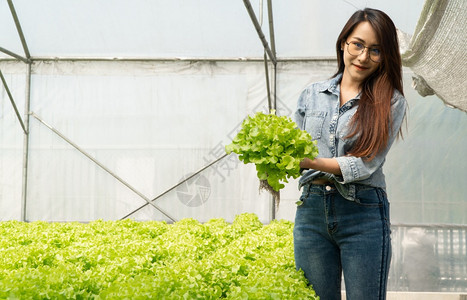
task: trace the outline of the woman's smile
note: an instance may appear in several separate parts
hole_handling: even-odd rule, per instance
[[[359,71],[365,71],[369,69],[370,68],[366,67],[356,64],[351,64]]]

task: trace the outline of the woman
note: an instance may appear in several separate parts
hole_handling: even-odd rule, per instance
[[[310,169],[300,178],[300,185],[303,189],[295,219],[294,240],[296,267],[303,270],[308,280],[322,300],[341,299],[341,277],[343,272],[347,299],[358,300],[385,299],[389,264],[391,256],[389,206],[385,190],[385,181],[382,167],[390,147],[399,134],[407,106],[402,87],[402,70],[396,29],[390,18],[381,11],[367,8],[354,13],[342,30],[336,44],[338,71],[332,79],[310,85],[302,93],[298,102],[296,121],[300,128],[308,131],[317,142],[320,154],[315,160],[305,159],[301,162],[302,169]]]

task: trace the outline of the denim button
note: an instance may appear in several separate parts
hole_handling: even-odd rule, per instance
[[[325,190],[326,188],[326,191],[331,191],[332,189],[332,187],[330,186],[326,186]]]

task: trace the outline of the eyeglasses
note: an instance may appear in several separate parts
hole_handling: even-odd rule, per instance
[[[358,56],[362,54],[364,52],[365,48],[369,48],[368,49],[369,56],[372,61],[377,63],[381,61],[382,57],[380,49],[376,48],[372,48],[364,46],[362,43],[354,41],[350,42],[346,42],[348,51],[349,54],[353,56]]]

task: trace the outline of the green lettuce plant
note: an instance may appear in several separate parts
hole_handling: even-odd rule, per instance
[[[319,299],[308,285],[302,271],[295,270],[293,250],[293,223],[282,220],[263,225],[255,214],[241,214],[230,224],[222,219],[212,219],[203,224],[193,219],[184,219],[172,224],[154,221],[138,222],[130,220],[118,221],[96,221],[85,224],[75,222],[71,223],[21,222],[14,221],[0,222],[0,299],[307,299],[314,300]]]
[[[314,141],[308,132],[299,129],[293,121],[287,116],[275,116],[274,111],[270,114],[266,114],[259,112],[253,116],[248,116],[243,122],[240,130],[230,144],[224,148],[228,154],[232,152],[237,153],[240,160],[245,164],[252,163],[256,165],[257,176],[261,182],[260,187],[265,188],[273,193],[278,191],[286,186],[282,182],[287,183],[289,178],[296,178],[300,176],[300,162],[306,157],[313,159],[318,155],[318,150]]]

